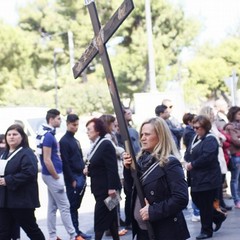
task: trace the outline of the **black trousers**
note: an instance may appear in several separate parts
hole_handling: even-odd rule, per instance
[[[216,196],[217,192],[218,189],[214,189],[210,190],[197,192],[191,192],[192,200],[198,208],[200,210],[201,224],[201,233],[206,233],[204,234],[212,235],[213,231],[213,226],[212,228],[213,222],[213,216],[214,212],[213,203]]]
[[[0,208],[0,239],[5,240],[10,240],[11,238],[11,232],[13,224],[17,223],[26,233],[30,240],[45,240],[45,238],[42,232],[38,226],[36,220],[34,213],[35,209],[18,209]]]
[[[18,224],[16,223],[12,225],[11,230],[11,239],[16,240],[16,239],[20,239],[20,228]]]
[[[137,230],[137,236],[136,240],[151,240],[149,238],[148,231],[147,230],[143,230],[139,228]]]

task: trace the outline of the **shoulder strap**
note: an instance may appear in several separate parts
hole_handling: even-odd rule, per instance
[[[90,160],[96,151],[99,146],[103,141],[107,141],[111,142],[111,140],[106,138],[101,138],[103,139],[100,139],[96,145],[94,147],[92,151],[88,157],[88,159],[86,160],[90,161]]]
[[[164,168],[165,167],[161,167],[159,162],[157,161],[149,167],[150,168],[146,170],[140,178],[140,181],[143,182],[147,177],[155,168],[160,167],[166,176],[166,172]],[[168,159],[173,158],[177,159],[174,155],[170,154]]]
[[[143,182],[152,171],[158,166],[159,166],[159,162],[158,161],[156,162],[149,167],[143,174],[140,178],[140,181]]]
[[[211,136],[215,138],[218,144],[219,146],[220,144],[220,143],[219,139],[216,137],[217,136],[212,133],[210,133],[206,135],[206,138]]]
[[[6,160],[8,161],[12,159],[20,150],[22,150],[23,147],[21,147],[19,148],[12,153]]]
[[[4,176],[6,166],[8,162],[9,161],[24,147],[21,147],[19,148],[12,153],[7,159],[3,160],[0,161],[0,176]]]

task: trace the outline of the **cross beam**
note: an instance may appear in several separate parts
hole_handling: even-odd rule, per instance
[[[132,174],[136,188],[139,199],[142,207],[145,206],[144,196],[143,192],[142,187],[137,174],[136,164],[136,158],[134,153],[126,123],[123,112],[122,106],[119,95],[116,83],[109,58],[107,50],[105,44],[116,31],[129,14],[130,14],[134,7],[132,0],[124,0],[120,7],[118,9],[107,24],[101,30],[101,27],[96,7],[94,0],[85,0],[90,16],[94,31],[95,37],[91,42],[89,46],[76,64],[73,68],[74,77],[77,78],[81,73],[85,69],[95,56],[96,56],[98,52],[102,61],[105,74],[113,104],[120,130],[121,136],[124,142],[126,150],[132,157],[133,161],[131,168]],[[152,227],[149,221],[147,221],[148,234],[150,240],[154,240],[155,239]]]
[[[94,58],[98,53],[98,47],[97,49],[96,45],[100,38],[101,40],[102,38],[103,44],[106,44],[111,37],[117,30],[131,12],[134,8],[134,6],[132,0],[128,1],[129,0],[125,0],[110,19],[106,24],[101,30],[96,32],[94,30],[95,36],[95,38],[93,39],[84,53],[78,61],[74,66],[73,68],[74,78],[77,78],[89,64]],[[93,9],[89,3],[93,2],[94,5],[94,0],[85,0],[85,4],[87,5],[89,9]],[[99,24],[96,22],[92,23],[95,24]]]

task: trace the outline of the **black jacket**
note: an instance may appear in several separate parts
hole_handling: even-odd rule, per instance
[[[187,239],[190,237],[184,216],[181,210],[185,209],[188,203],[188,188],[182,167],[179,161],[174,157],[170,157],[168,162],[163,168],[158,165],[146,178],[142,183],[144,194],[150,205],[149,208],[149,220],[152,225],[155,235],[155,240],[182,240]],[[134,233],[134,225],[133,223],[133,235]]]
[[[65,181],[71,183],[75,180],[74,176],[77,175],[81,175],[83,174],[84,164],[82,151],[80,147],[80,143],[78,146],[78,140],[74,138],[74,134],[68,131],[66,133],[61,139],[59,143],[60,145],[61,158],[63,162],[63,172]]]
[[[37,177],[38,172],[37,159],[33,152],[30,148],[22,148],[7,164],[5,170],[5,175],[4,177],[6,182],[6,186],[0,186],[0,208],[32,208],[40,207],[38,192],[38,188]],[[4,161],[2,158],[0,161]]]
[[[217,188],[221,186],[221,172],[218,159],[218,153],[219,145],[216,138],[211,134],[208,133],[200,139],[200,141],[192,147],[194,142],[197,142],[195,136],[193,139],[193,143],[190,144],[185,154],[185,159],[187,162],[191,162],[193,169],[188,172],[189,182],[191,187],[191,191],[194,192],[204,191],[211,190]]]
[[[115,189],[117,190],[121,188],[121,185],[118,173],[117,158],[115,149],[113,145],[110,140],[103,140],[97,148],[94,154],[90,160],[90,164],[88,168],[90,179],[91,177],[91,189],[92,193],[96,196],[101,196],[106,195],[106,198],[108,195],[108,190],[111,189]]]
[[[191,126],[187,125],[184,130],[183,133],[183,143],[186,147],[186,150],[191,143],[194,135],[195,135],[195,131],[194,130]]]

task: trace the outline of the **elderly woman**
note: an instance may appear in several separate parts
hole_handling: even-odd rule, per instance
[[[204,106],[200,111],[200,115],[204,115],[209,118],[209,119],[211,123],[211,133],[215,136],[218,141],[219,146],[218,159],[219,162],[222,175],[222,184],[219,189],[217,193],[216,198],[214,204],[216,210],[226,212],[227,210],[231,210],[232,208],[231,206],[227,206],[224,201],[223,196],[223,190],[222,186],[225,181],[225,177],[228,170],[227,169],[227,165],[224,154],[223,148],[223,144],[227,139],[225,135],[219,131],[216,124],[214,111],[212,107],[208,106]]]
[[[117,192],[121,187],[121,185],[118,173],[117,158],[115,149],[111,141],[107,138],[105,138],[106,133],[106,129],[104,124],[102,120],[98,118],[94,118],[86,123],[87,130],[87,134],[91,142],[91,149],[88,156],[89,165],[84,169],[84,173],[90,177],[91,181],[91,190],[93,194],[96,201],[95,209],[94,214],[94,222],[95,240],[101,240],[105,231],[109,229],[114,240],[119,240],[118,231],[118,226],[117,209],[116,207],[111,210],[109,210],[105,204],[104,200],[109,196],[113,198],[117,196]]]
[[[6,145],[6,150],[0,160],[1,167],[0,187],[0,239],[10,239],[12,225],[16,223],[24,230],[30,239],[39,240],[44,240],[45,238],[42,232],[39,228],[36,222],[35,213],[34,215],[35,208],[40,206],[39,202],[38,191],[37,176],[38,170],[36,157],[31,149],[29,148],[27,136],[24,132],[23,128],[19,124],[14,124],[8,128],[5,135]]]
[[[218,141],[214,135],[210,133],[211,125],[211,121],[206,115],[200,115],[195,117],[193,121],[193,127],[196,132],[196,134],[187,150],[185,154],[185,159],[188,163],[186,164],[186,168],[189,172],[189,180],[191,188],[191,193],[192,199],[200,211],[201,225],[201,230],[200,234],[195,239],[204,239],[211,238],[213,234],[213,230],[212,223],[214,222],[216,225],[215,232],[220,228],[222,223],[226,219],[225,215],[220,213],[215,215],[214,212],[213,203],[218,190],[221,185],[221,172],[218,159],[218,155],[219,145]]]
[[[142,186],[144,195],[146,199],[146,205],[141,207],[139,199],[134,190],[133,205],[133,237],[137,234],[137,240],[146,240],[150,239],[147,231],[146,220],[151,223],[155,237],[155,239],[168,240],[182,240],[187,239],[190,237],[182,210],[185,209],[188,203],[188,188],[180,162],[177,158],[179,155],[175,144],[172,138],[171,132],[163,119],[158,117],[147,120],[143,123],[140,129],[140,137],[142,148],[137,160],[137,169]],[[124,167],[129,168],[132,162],[132,158],[128,153],[124,153]]]

